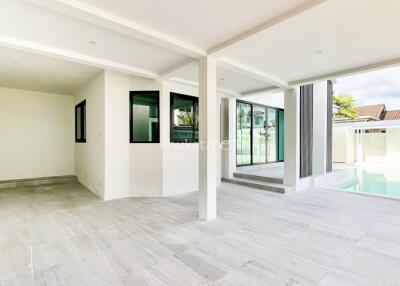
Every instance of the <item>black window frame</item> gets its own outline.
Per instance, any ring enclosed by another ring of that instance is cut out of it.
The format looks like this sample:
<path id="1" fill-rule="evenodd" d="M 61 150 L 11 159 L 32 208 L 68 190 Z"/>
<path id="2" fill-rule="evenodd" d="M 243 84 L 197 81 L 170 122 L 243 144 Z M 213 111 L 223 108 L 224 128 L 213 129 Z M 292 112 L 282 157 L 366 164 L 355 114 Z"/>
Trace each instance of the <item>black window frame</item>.
<path id="1" fill-rule="evenodd" d="M 139 143 L 144 144 L 142 143 L 153 144 L 159 144 L 160 142 L 160 91 L 158 90 L 149 90 L 145 91 L 130 91 L 130 95 L 129 93 L 130 99 L 129 113 L 130 119 L 129 118 L 130 123 L 130 127 L 129 130 L 130 134 L 129 136 L 131 145 L 132 144 Z M 158 120 L 157 125 L 157 130 L 158 136 L 157 140 L 151 141 L 152 142 L 146 141 L 135 141 L 133 137 L 133 116 L 132 118 L 133 112 L 133 100 L 135 95 L 147 95 L 151 94 L 152 95 L 157 94 L 157 116 Z"/>
<path id="2" fill-rule="evenodd" d="M 173 135 L 174 126 L 173 121 L 174 100 L 177 96 L 183 99 L 190 100 L 192 101 L 193 110 L 194 122 L 196 122 L 196 112 L 199 112 L 199 98 L 195 96 L 191 96 L 189 95 L 172 92 L 170 94 L 170 143 L 197 143 L 199 142 L 199 138 L 195 138 L 196 131 L 196 127 L 194 126 L 193 125 L 192 134 L 192 139 L 190 140 L 174 140 L 172 135 Z"/>
<path id="3" fill-rule="evenodd" d="M 87 133 L 86 126 L 86 100 L 83 100 L 83 101 L 76 105 L 75 108 L 75 143 L 86 143 L 86 137 Z M 78 138 L 78 121 L 77 119 L 78 109 L 80 109 L 81 119 L 80 123 L 80 127 L 81 135 L 79 139 Z"/>

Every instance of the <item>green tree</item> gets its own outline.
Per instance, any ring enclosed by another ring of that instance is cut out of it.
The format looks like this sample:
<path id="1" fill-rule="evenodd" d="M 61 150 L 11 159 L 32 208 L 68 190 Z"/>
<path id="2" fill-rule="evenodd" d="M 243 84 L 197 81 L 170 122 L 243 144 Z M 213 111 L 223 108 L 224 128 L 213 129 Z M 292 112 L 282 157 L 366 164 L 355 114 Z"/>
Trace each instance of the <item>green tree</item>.
<path id="1" fill-rule="evenodd" d="M 333 105 L 336 110 L 335 115 L 337 117 L 347 118 L 352 119 L 356 119 L 358 118 L 358 114 L 356 108 L 356 103 L 355 99 L 350 96 L 340 95 L 335 95 L 333 98 Z"/>
<path id="2" fill-rule="evenodd" d="M 185 112 L 185 114 L 183 115 L 178 115 L 178 117 L 181 121 L 182 124 L 186 126 L 189 126 L 197 128 L 198 126 L 198 117 L 196 117 L 190 112 Z"/>

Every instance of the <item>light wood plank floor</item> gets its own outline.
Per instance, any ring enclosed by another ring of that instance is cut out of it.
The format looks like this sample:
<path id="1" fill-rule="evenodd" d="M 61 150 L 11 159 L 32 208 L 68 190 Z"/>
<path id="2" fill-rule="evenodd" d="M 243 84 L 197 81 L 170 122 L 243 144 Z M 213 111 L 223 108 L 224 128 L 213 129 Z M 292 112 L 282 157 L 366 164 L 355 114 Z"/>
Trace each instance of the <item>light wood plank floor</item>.
<path id="1" fill-rule="evenodd" d="M 48 286 L 88 286 L 138 285 L 175 286 L 204 285 L 222 286 L 233 285 L 295 286 L 303 285 L 338 286 L 400 285 L 400 202 L 329 190 L 309 190 L 282 195 L 249 189 L 235 185 L 223 184 L 219 192 L 219 219 L 209 223 L 197 221 L 197 193 L 171 198 L 143 199 L 125 199 L 103 202 L 79 185 L 70 185 L 0 190 L 0 285 Z"/>

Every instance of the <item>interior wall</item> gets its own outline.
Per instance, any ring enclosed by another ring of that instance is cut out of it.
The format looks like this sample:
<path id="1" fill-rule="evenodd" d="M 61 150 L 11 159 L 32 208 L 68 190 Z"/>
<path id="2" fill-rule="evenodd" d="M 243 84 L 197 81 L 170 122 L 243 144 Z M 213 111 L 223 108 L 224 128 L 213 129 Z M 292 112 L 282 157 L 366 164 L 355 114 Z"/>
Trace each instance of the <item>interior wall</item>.
<path id="1" fill-rule="evenodd" d="M 75 143 L 75 172 L 80 182 L 90 190 L 105 199 L 105 72 L 102 72 L 96 77 L 82 88 L 75 96 L 75 105 L 86 99 L 86 143 Z"/>
<path id="2" fill-rule="evenodd" d="M 73 114 L 74 98 L 71 96 L 13 89 L 0 87 L 0 128 L 1 132 L 0 149 L 0 180 L 10 180 L 56 176 L 73 175 L 74 171 L 73 155 L 74 151 L 74 139 Z"/>
<path id="3" fill-rule="evenodd" d="M 198 89 L 190 86 L 169 82 L 163 82 L 163 99 L 162 114 L 163 112 L 162 121 L 165 123 L 162 127 L 164 131 L 163 136 L 163 196 L 168 196 L 197 191 L 199 187 L 199 143 L 170 143 L 170 93 L 173 92 L 198 97 Z"/>
<path id="4" fill-rule="evenodd" d="M 130 175 L 130 196 L 135 197 L 162 197 L 163 195 L 162 191 L 163 187 L 162 180 L 163 180 L 162 163 L 163 161 L 161 143 L 131 143 L 129 148 L 130 150 L 130 165 L 129 169 Z M 160 90 L 160 134 L 160 141 L 162 142 L 165 132 L 163 132 L 165 124 L 164 120 L 165 114 L 163 106 L 162 91 L 162 84 L 158 81 L 136 77 L 130 77 L 130 91 L 147 91 Z M 129 101 L 129 92 L 126 96 Z M 129 135 L 129 126 L 126 133 Z M 127 105 L 129 108 L 129 103 Z"/>
<path id="5" fill-rule="evenodd" d="M 104 199 L 107 200 L 128 197 L 130 196 L 130 159 L 129 126 L 129 100 L 130 76 L 125 74 L 109 71 L 105 71 L 105 194 Z"/>

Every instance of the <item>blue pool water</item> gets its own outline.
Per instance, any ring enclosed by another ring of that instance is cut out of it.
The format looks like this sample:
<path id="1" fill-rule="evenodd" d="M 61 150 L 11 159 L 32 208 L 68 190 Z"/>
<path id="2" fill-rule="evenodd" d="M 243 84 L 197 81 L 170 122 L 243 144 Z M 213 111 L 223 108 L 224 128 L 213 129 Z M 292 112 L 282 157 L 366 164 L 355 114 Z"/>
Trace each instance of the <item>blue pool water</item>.
<path id="1" fill-rule="evenodd" d="M 400 197 L 400 175 L 394 174 L 390 171 L 383 171 L 379 169 L 372 170 L 368 170 L 364 168 L 358 167 L 359 168 L 350 169 L 346 170 L 346 174 L 349 179 L 349 181 L 338 186 L 338 188 L 343 190 L 378 195 L 392 197 Z"/>

